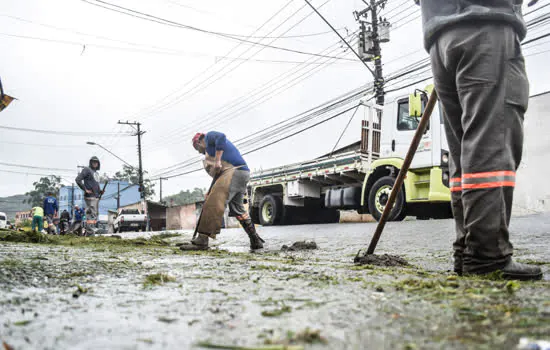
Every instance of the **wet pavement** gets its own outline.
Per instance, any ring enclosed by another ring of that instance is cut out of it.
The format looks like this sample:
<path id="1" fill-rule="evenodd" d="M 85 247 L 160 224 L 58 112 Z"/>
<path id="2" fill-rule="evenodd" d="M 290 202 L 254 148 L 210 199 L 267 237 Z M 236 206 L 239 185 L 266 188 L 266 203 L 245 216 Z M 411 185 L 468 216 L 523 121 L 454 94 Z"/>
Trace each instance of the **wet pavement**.
<path id="1" fill-rule="evenodd" d="M 460 278 L 450 273 L 453 224 L 451 220 L 409 221 L 388 224 L 378 246 L 377 253 L 399 254 L 413 266 L 395 267 L 353 266 L 353 259 L 359 249 L 366 248 L 375 228 L 375 223 L 260 227 L 258 232 L 266 241 L 266 249 L 258 253 L 248 252 L 248 238 L 241 229 L 226 229 L 212 245 L 217 248 L 202 252 L 182 252 L 172 245 L 190 239 L 192 231 L 164 239 L 171 246 L 98 243 L 37 244 L 0 242 L 0 339 L 17 349 L 201 349 L 200 342 L 260 348 L 266 344 L 297 344 L 309 349 L 422 349 L 515 348 L 521 337 L 550 339 L 550 214 L 513 219 L 512 237 L 518 261 L 535 261 L 545 272 L 545 280 L 540 282 L 509 282 L 496 279 Z M 304 240 L 316 241 L 318 250 L 281 251 L 281 246 Z M 120 234 L 126 239 L 144 235 L 139 233 Z"/>

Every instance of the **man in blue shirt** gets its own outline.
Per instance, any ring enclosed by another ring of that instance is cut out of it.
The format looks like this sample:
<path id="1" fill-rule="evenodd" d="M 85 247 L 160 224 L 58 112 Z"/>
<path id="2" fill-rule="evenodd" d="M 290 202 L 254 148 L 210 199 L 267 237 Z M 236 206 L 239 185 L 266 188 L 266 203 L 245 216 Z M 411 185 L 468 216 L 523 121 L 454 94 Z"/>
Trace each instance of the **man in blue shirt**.
<path id="1" fill-rule="evenodd" d="M 214 184 L 208 194 L 202 210 L 201 218 L 197 229 L 198 237 L 192 241 L 193 245 L 181 246 L 182 250 L 204 249 L 208 247 L 209 237 L 214 238 L 220 231 L 225 207 L 229 206 L 229 216 L 236 217 L 250 238 L 250 248 L 254 250 L 263 248 L 263 240 L 259 236 L 244 205 L 244 199 L 248 182 L 250 177 L 250 170 L 237 148 L 221 132 L 211 131 L 206 134 L 198 133 L 192 138 L 193 147 L 200 153 L 205 155 L 204 165 L 207 172 L 215 179 Z"/>
<path id="2" fill-rule="evenodd" d="M 51 191 L 47 193 L 47 197 L 44 200 L 43 205 L 44 213 L 44 217 L 47 223 L 47 227 L 50 227 L 53 223 L 53 219 L 57 216 L 58 210 L 58 204 L 57 200 L 54 196 L 53 191 L 52 193 Z M 55 228 L 54 230 L 50 233 L 55 234 L 56 230 Z M 50 231 L 49 229 L 46 231 Z"/>
<path id="3" fill-rule="evenodd" d="M 84 209 L 80 208 L 79 205 L 75 205 L 74 210 L 74 221 L 72 229 L 72 231 L 77 233 L 79 236 L 82 232 L 82 223 L 84 215 L 85 214 Z"/>

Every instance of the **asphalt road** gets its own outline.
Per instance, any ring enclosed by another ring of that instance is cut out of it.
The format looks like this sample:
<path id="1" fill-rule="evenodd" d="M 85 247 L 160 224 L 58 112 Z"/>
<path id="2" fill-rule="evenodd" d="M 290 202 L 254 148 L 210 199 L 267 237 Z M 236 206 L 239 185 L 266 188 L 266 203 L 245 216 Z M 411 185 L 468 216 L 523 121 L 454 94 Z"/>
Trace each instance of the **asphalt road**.
<path id="1" fill-rule="evenodd" d="M 375 253 L 399 254 L 412 263 L 411 267 L 378 268 L 353 266 L 353 258 L 359 249 L 366 248 L 376 224 L 340 224 L 275 227 L 259 227 L 259 233 L 266 241 L 266 249 L 259 253 L 248 253 L 248 236 L 240 229 L 225 230 L 213 244 L 216 248 L 206 252 L 182 253 L 172 244 L 190 239 L 191 231 L 167 239 L 173 246 L 130 245 L 103 243 L 49 245 L 0 242 L 0 338 L 17 349 L 173 349 L 201 349 L 200 342 L 210 342 L 223 345 L 259 346 L 265 343 L 299 344 L 308 349 L 421 349 L 514 348 L 522 337 L 545 338 L 550 334 L 550 214 L 513 219 L 512 238 L 518 260 L 538 262 L 546 273 L 543 282 L 510 284 L 505 281 L 458 278 L 450 274 L 453 225 L 451 220 L 409 221 L 388 224 Z M 299 252 L 280 252 L 281 245 L 303 240 L 313 240 L 320 246 L 318 250 Z M 165 274 L 160 284 L 151 284 L 151 275 Z M 145 235 L 128 233 L 124 238 Z"/>

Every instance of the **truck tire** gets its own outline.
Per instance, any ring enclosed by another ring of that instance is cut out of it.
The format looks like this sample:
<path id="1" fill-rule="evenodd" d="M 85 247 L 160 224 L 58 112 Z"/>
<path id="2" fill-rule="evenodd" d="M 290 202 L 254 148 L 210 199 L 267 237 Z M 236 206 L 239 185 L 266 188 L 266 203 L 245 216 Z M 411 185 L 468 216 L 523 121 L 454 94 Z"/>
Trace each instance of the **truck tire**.
<path id="1" fill-rule="evenodd" d="M 269 195 L 265 195 L 262 199 L 260 203 L 259 210 L 259 220 L 261 225 L 266 226 L 270 226 L 274 225 L 279 224 L 283 216 L 283 208 L 282 201 L 280 197 Z"/>
<path id="2" fill-rule="evenodd" d="M 370 190 L 368 200 L 370 213 L 378 222 L 382 215 L 386 203 L 389 198 L 392 189 L 395 182 L 394 178 L 390 176 L 385 176 L 376 181 Z M 402 221 L 406 216 L 406 212 L 404 191 L 402 188 L 397 197 L 394 206 L 390 214 L 388 221 Z"/>

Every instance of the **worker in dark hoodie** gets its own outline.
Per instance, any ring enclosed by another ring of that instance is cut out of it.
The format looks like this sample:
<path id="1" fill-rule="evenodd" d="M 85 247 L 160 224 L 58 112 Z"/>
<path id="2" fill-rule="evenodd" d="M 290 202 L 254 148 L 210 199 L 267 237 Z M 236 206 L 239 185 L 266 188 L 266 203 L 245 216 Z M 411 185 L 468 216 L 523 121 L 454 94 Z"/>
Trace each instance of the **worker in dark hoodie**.
<path id="1" fill-rule="evenodd" d="M 87 219 L 86 224 L 86 230 L 91 232 L 95 228 L 97 228 L 98 220 L 98 206 L 99 198 L 101 195 L 101 191 L 99 183 L 99 178 L 100 162 L 98 158 L 94 156 L 89 161 L 89 166 L 83 168 L 79 175 L 75 179 L 76 183 L 84 192 L 84 198 L 86 206 L 85 214 Z"/>
<path id="2" fill-rule="evenodd" d="M 456 227 L 456 239 L 454 243 L 454 269 L 459 274 L 486 274 L 499 270 L 505 279 L 535 280 L 542 278 L 541 269 L 537 266 L 519 263 L 512 260 L 513 248 L 509 238 L 509 226 L 516 175 L 522 156 L 524 114 L 527 108 L 529 95 L 529 85 L 520 41 L 525 38 L 527 29 L 521 13 L 522 0 L 420 0 L 423 20 L 424 46 L 430 55 L 435 87 L 443 109 L 445 128 L 450 151 L 450 160 L 452 204 Z"/>

